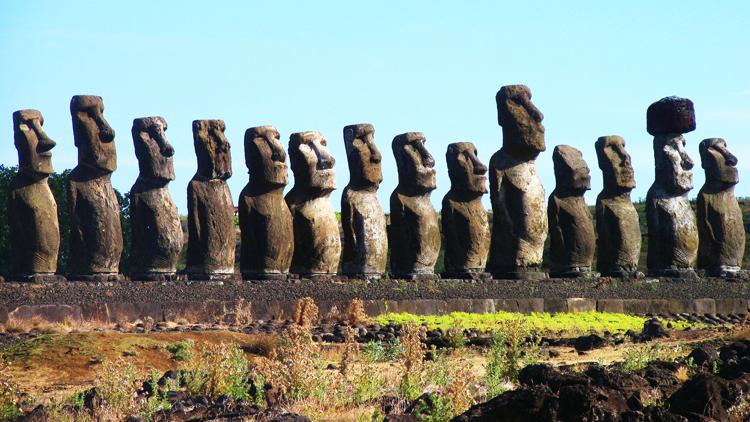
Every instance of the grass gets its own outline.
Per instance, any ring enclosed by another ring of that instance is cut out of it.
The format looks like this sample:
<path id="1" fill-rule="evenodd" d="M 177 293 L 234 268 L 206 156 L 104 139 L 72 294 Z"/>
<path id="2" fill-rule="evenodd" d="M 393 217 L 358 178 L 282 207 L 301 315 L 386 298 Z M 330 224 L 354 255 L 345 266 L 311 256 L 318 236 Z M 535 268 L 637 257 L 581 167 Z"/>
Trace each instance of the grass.
<path id="1" fill-rule="evenodd" d="M 629 330 L 640 331 L 648 318 L 625 314 L 601 312 L 559 313 L 554 314 L 546 313 L 538 313 L 524 314 L 503 311 L 492 313 L 475 313 L 455 312 L 444 315 L 431 315 L 427 316 L 404 313 L 389 313 L 381 315 L 375 318 L 378 323 L 383 324 L 391 323 L 400 324 L 413 323 L 419 325 L 425 324 L 430 329 L 440 328 L 446 330 L 459 328 L 464 330 L 477 329 L 483 331 L 504 329 L 505 325 L 513 321 L 521 321 L 532 330 L 539 333 L 553 333 L 559 335 L 576 335 L 593 332 L 602 333 L 606 331 L 613 333 L 623 333 Z M 673 329 L 682 330 L 688 328 L 706 328 L 705 324 L 673 321 Z"/>

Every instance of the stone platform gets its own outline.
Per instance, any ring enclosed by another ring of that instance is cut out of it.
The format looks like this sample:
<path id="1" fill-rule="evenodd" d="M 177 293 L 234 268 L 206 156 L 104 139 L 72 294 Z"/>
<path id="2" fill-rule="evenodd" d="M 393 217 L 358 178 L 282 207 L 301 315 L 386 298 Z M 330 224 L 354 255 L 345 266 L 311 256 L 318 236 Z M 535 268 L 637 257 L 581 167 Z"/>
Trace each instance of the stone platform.
<path id="1" fill-rule="evenodd" d="M 602 278 L 586 281 L 567 279 L 541 280 L 494 280 L 482 281 L 442 280 L 417 282 L 398 280 L 384 280 L 376 282 L 351 281 L 343 282 L 298 280 L 291 282 L 251 282 L 245 281 L 205 282 L 197 281 L 141 282 L 133 281 L 100 283 L 72 282 L 49 284 L 21 283 L 0 283 L 0 323 L 10 320 L 29 320 L 33 318 L 57 321 L 68 319 L 108 322 L 128 322 L 150 317 L 157 321 L 183 319 L 193 322 L 231 321 L 238 314 L 246 315 L 249 310 L 255 319 L 292 318 L 297 299 L 308 296 L 313 298 L 323 314 L 337 310 L 343 310 L 353 298 L 363 299 L 367 314 L 375 315 L 387 312 L 407 312 L 419 314 L 439 314 L 456 311 L 477 312 L 512 311 L 526 313 L 534 312 L 603 311 L 643 314 L 649 313 L 746 314 L 750 311 L 750 283 L 708 278 L 692 281 L 661 279 L 626 280 Z"/>

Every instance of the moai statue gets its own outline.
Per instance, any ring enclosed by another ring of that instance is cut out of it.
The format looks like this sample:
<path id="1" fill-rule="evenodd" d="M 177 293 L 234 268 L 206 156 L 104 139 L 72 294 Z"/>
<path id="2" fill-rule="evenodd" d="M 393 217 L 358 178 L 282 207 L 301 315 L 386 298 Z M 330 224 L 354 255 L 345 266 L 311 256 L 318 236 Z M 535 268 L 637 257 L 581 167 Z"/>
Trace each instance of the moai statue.
<path id="1" fill-rule="evenodd" d="M 595 245 L 595 239 L 593 219 L 584 199 L 584 193 L 591 188 L 589 168 L 584 160 L 580 151 L 568 145 L 557 145 L 553 152 L 553 160 L 556 186 L 549 198 L 548 209 L 548 220 L 550 235 L 550 277 L 571 277 L 598 276 L 591 272 Z"/>
<path id="2" fill-rule="evenodd" d="M 666 97 L 650 105 L 647 111 L 647 130 L 654 138 L 653 142 L 655 161 L 655 180 L 647 195 L 648 250 L 647 263 L 650 274 L 654 276 L 696 278 L 693 268 L 696 259 L 699 239 L 695 215 L 688 200 L 688 193 L 693 187 L 692 174 L 693 162 L 685 150 L 685 140 L 682 135 L 695 129 L 695 117 L 693 103 L 688 99 L 676 97 Z"/>
<path id="3" fill-rule="evenodd" d="M 531 92 L 526 85 L 509 85 L 501 88 L 496 97 L 499 123 L 503 132 L 503 147 L 490 159 L 490 193 L 493 211 L 493 224 L 488 269 L 494 278 L 517 279 L 543 279 L 548 275 L 541 271 L 543 248 L 548 233 L 544 187 L 536 171 L 535 160 L 539 153 L 545 150 L 543 115 L 531 102 Z"/>
<path id="4" fill-rule="evenodd" d="M 98 96 L 81 95 L 72 97 L 70 108 L 72 117 L 75 144 L 78 149 L 78 164 L 69 175 L 67 190 L 71 224 L 70 237 L 69 278 L 74 280 L 95 281 L 116 281 L 124 278 L 118 273 L 123 244 L 119 204 L 111 182 L 111 175 L 116 169 L 116 149 L 114 141 L 115 133 L 103 116 L 104 108 L 102 98 Z"/>
<path id="5" fill-rule="evenodd" d="M 234 268 L 236 241 L 233 204 L 231 194 L 226 180 L 232 176 L 230 145 L 224 134 L 225 124 L 222 120 L 194 120 L 192 125 L 194 144 L 198 165 L 198 169 L 188 186 L 188 244 L 186 268 L 187 277 L 191 280 L 226 280 L 234 278 Z"/>
<path id="6" fill-rule="evenodd" d="M 63 281 L 62 277 L 56 275 L 60 236 L 56 202 L 48 184 L 48 176 L 54 172 L 51 159 L 52 155 L 51 150 L 55 145 L 42 128 L 44 120 L 40 112 L 36 110 L 21 110 L 13 113 L 14 143 L 18 152 L 19 166 L 18 172 L 11 181 L 8 202 L 8 210 L 12 249 L 13 276 L 20 281 L 45 282 Z"/>
<path id="7" fill-rule="evenodd" d="M 442 233 L 445 241 L 444 252 L 445 271 L 442 278 L 469 279 L 486 279 L 490 277 L 484 270 L 489 250 L 489 227 L 487 215 L 481 201 L 482 196 L 487 193 L 487 167 L 479 160 L 475 146 L 469 142 L 459 142 L 448 145 L 446 156 L 448 171 L 451 182 L 451 188 L 442 200 L 441 219 Z"/>
<path id="8" fill-rule="evenodd" d="M 377 198 L 377 190 L 383 178 L 381 168 L 381 154 L 374 140 L 374 128 L 370 123 L 345 126 L 343 133 L 350 175 L 350 180 L 343 192 L 341 200 L 343 235 L 343 254 L 342 273 L 352 278 L 378 279 L 385 273 L 387 260 L 388 244 L 385 214 Z"/>
<path id="9" fill-rule="evenodd" d="M 636 278 L 644 276 L 638 270 L 638 264 L 641 248 L 641 234 L 638 214 L 630 198 L 630 191 L 636 187 L 630 156 L 625 149 L 625 140 L 619 136 L 605 136 L 598 138 L 595 144 L 599 167 L 603 174 L 604 187 L 597 198 L 596 207 L 597 253 L 597 270 L 604 276 L 615 277 Z"/>
<path id="10" fill-rule="evenodd" d="M 238 206 L 241 235 L 241 260 L 240 267 L 244 280 L 283 280 L 287 278 L 292 258 L 294 243 L 292 217 L 283 195 L 283 191 L 288 182 L 288 170 L 286 162 L 286 154 L 280 142 L 280 133 L 273 126 L 261 126 L 247 129 L 244 140 L 246 164 L 249 170 L 249 181 L 240 195 Z"/>
<path id="11" fill-rule="evenodd" d="M 175 179 L 173 160 L 174 150 L 166 137 L 167 124 L 164 118 L 157 116 L 133 119 L 132 134 L 135 150 L 135 154 L 139 164 L 139 175 L 131 190 L 130 205 L 129 209 L 131 222 L 131 280 L 150 280 L 163 281 L 176 279 L 176 267 L 183 244 L 183 233 L 179 215 L 168 189 L 168 184 Z"/>
<path id="12" fill-rule="evenodd" d="M 699 147 L 702 166 L 705 170 L 706 180 L 698 195 L 697 202 L 697 219 L 699 235 L 698 267 L 707 271 L 708 275 L 729 278 L 748 278 L 747 271 L 739 270 L 744 257 L 745 235 L 742 213 L 734 193 L 734 187 L 739 181 L 737 169 L 737 158 L 728 151 L 725 141 L 720 138 L 704 139 Z"/>
<path id="13" fill-rule="evenodd" d="M 341 240 L 335 212 L 331 204 L 330 195 L 335 188 L 335 161 L 327 149 L 327 142 L 321 133 L 314 131 L 292 133 L 289 143 L 289 155 L 291 167 L 294 174 L 295 184 L 285 197 L 286 202 L 292 214 L 294 235 L 294 251 L 290 271 L 295 274 L 316 279 L 336 274 L 339 265 L 341 250 Z"/>
<path id="14" fill-rule="evenodd" d="M 397 136 L 393 139 L 392 148 L 396 160 L 399 181 L 390 198 L 390 225 L 388 229 L 391 261 L 391 272 L 394 277 L 415 280 L 426 280 L 438 278 L 434 271 L 434 267 L 438 258 L 441 244 L 441 238 L 437 215 L 430 199 L 430 194 L 436 187 L 436 176 L 433 158 L 424 145 L 426 140 L 422 132 L 409 132 Z"/>

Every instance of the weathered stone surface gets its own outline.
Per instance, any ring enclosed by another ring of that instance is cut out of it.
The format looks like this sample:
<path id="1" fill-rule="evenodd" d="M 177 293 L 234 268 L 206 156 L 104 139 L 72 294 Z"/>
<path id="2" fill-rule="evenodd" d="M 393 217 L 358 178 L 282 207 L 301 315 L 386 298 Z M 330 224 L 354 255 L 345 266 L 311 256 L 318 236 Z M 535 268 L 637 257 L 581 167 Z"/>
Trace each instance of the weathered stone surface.
<path id="1" fill-rule="evenodd" d="M 446 158 L 451 185 L 450 189 L 443 199 L 441 213 L 442 232 L 445 242 L 445 271 L 444 278 L 466 278 L 483 277 L 489 249 L 489 227 L 487 215 L 481 201 L 481 196 L 487 193 L 487 167 L 479 160 L 475 146 L 469 142 L 451 143 L 447 149 Z"/>
<path id="2" fill-rule="evenodd" d="M 283 191 L 288 182 L 288 170 L 286 162 L 286 154 L 280 141 L 280 133 L 273 126 L 261 126 L 247 129 L 244 140 L 245 148 L 245 161 L 250 173 L 249 182 L 243 190 L 238 201 L 241 236 L 241 262 L 240 266 L 243 278 L 251 280 L 264 279 L 286 279 L 291 263 L 294 244 L 294 237 L 291 213 L 283 197 Z"/>
<path id="3" fill-rule="evenodd" d="M 648 133 L 654 136 L 672 134 L 676 133 L 683 134 L 695 130 L 696 124 L 694 106 L 691 100 L 674 96 L 666 97 L 650 105 L 647 111 L 647 129 Z"/>
<path id="4" fill-rule="evenodd" d="M 173 162 L 174 149 L 166 137 L 167 123 L 163 117 L 156 116 L 134 119 L 132 133 L 136 157 L 139 163 L 139 175 L 131 190 L 130 211 L 132 237 L 131 246 L 131 280 L 167 280 L 175 277 L 177 263 L 183 244 L 183 234 L 179 215 L 168 189 L 168 184 L 175 178 Z"/>
<path id="5" fill-rule="evenodd" d="M 114 141 L 115 133 L 103 116 L 104 107 L 102 97 L 83 95 L 72 97 L 70 108 L 72 117 L 75 144 L 78 149 L 78 164 L 70 174 L 67 188 L 71 227 L 70 236 L 70 251 L 76 251 L 69 256 L 70 279 L 100 281 L 121 279 L 119 272 L 119 264 L 123 246 L 119 204 L 110 180 L 112 172 L 116 171 L 116 149 Z"/>
<path id="6" fill-rule="evenodd" d="M 598 138 L 595 144 L 599 167 L 603 172 L 604 186 L 597 198 L 596 207 L 597 251 L 597 269 L 603 276 L 624 277 L 638 277 L 642 275 L 638 271 L 638 263 L 641 247 L 641 236 L 638 213 L 632 203 L 629 192 L 636 187 L 630 155 L 625 151 L 625 140 L 619 136 L 605 136 Z"/>
<path id="7" fill-rule="evenodd" d="M 547 235 L 547 220 L 544 188 L 536 171 L 535 160 L 539 153 L 545 150 L 543 115 L 531 102 L 531 93 L 528 87 L 521 85 L 503 86 L 496 96 L 499 123 L 503 129 L 503 147 L 493 155 L 490 161 L 490 190 L 493 212 L 493 228 L 487 269 L 495 278 L 532 279 L 545 278 L 546 274 L 540 271 L 544 243 Z"/>
<path id="8" fill-rule="evenodd" d="M 648 114 L 650 133 L 656 133 L 653 141 L 655 160 L 655 180 L 648 192 L 646 209 L 649 232 L 649 242 L 647 263 L 650 274 L 657 276 L 688 277 L 694 278 L 693 266 L 697 255 L 698 243 L 698 234 L 694 213 L 690 205 L 687 194 L 693 187 L 692 174 L 693 162 L 685 150 L 685 140 L 681 134 L 695 128 L 688 123 L 695 120 L 690 100 L 668 97 L 652 105 Z"/>
<path id="9" fill-rule="evenodd" d="M 315 276 L 323 274 L 335 274 L 338 269 L 341 251 L 341 243 L 338 223 L 330 199 L 330 194 L 335 188 L 335 160 L 329 153 L 326 140 L 321 133 L 312 131 L 293 133 L 290 137 L 288 152 L 296 183 L 285 198 L 292 215 L 294 231 L 294 251 L 290 272 L 305 276 Z"/>
<path id="10" fill-rule="evenodd" d="M 415 279 L 424 279 L 435 278 L 434 267 L 438 257 L 441 243 L 437 214 L 430 200 L 430 194 L 436 187 L 436 178 L 433 158 L 424 145 L 426 140 L 421 132 L 408 132 L 395 137 L 392 142 L 392 149 L 396 160 L 399 183 L 390 198 L 390 225 L 388 229 L 391 261 L 391 273 L 396 277 Z"/>
<path id="11" fill-rule="evenodd" d="M 19 164 L 19 171 L 11 181 L 8 202 L 8 213 L 12 247 L 12 261 L 15 278 L 32 281 L 56 281 L 59 276 L 55 276 L 60 241 L 60 237 L 56 203 L 48 184 L 48 175 L 54 172 L 51 160 L 51 150 L 55 145 L 42 128 L 44 120 L 40 112 L 36 110 L 20 110 L 13 113 L 14 143 L 18 152 Z"/>
<path id="12" fill-rule="evenodd" d="M 225 124 L 222 120 L 197 120 L 192 123 L 194 145 L 198 163 L 198 169 L 188 186 L 188 244 L 186 268 L 188 278 L 196 280 L 218 280 L 232 278 L 234 274 L 234 265 L 236 241 L 233 206 L 230 190 L 226 181 L 232 175 L 230 145 L 224 134 Z"/>
<path id="13" fill-rule="evenodd" d="M 377 190 L 383 178 L 381 167 L 381 154 L 374 140 L 374 127 L 370 124 L 357 124 L 344 127 L 343 133 L 350 175 L 350 180 L 343 192 L 341 200 L 341 221 L 343 229 L 343 252 L 342 273 L 351 277 L 378 278 L 386 271 L 388 246 L 387 229 L 385 215 L 377 197 Z"/>
<path id="14" fill-rule="evenodd" d="M 739 180 L 737 169 L 737 158 L 728 151 L 725 140 L 718 138 L 704 139 L 699 147 L 702 166 L 705 170 L 706 180 L 698 195 L 697 202 L 697 217 L 699 236 L 698 267 L 707 271 L 712 276 L 733 277 L 747 274 L 739 271 L 743 260 L 745 247 L 745 233 L 741 210 L 734 194 L 734 189 Z"/>
<path id="15" fill-rule="evenodd" d="M 554 277 L 577 277 L 591 275 L 591 267 L 593 260 L 595 239 L 593 219 L 584 199 L 584 193 L 590 189 L 590 174 L 589 169 L 579 150 L 567 145 L 557 145 L 553 152 L 553 160 L 556 186 L 549 198 L 548 211 L 548 221 L 550 233 L 550 275 Z"/>

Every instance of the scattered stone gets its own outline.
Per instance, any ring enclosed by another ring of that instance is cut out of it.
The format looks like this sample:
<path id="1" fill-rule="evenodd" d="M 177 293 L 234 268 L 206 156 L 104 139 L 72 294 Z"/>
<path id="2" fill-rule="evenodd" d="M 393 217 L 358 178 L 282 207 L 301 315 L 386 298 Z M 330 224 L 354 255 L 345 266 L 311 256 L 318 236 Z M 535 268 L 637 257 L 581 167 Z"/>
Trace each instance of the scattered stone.
<path id="1" fill-rule="evenodd" d="M 437 214 L 430 200 L 430 194 L 436 187 L 436 177 L 433 158 L 425 146 L 426 138 L 421 132 L 409 132 L 397 136 L 393 139 L 392 148 L 397 164 L 399 183 L 390 198 L 390 224 L 388 228 L 391 265 L 391 272 L 394 278 L 419 279 L 435 279 L 434 267 L 439 255 L 441 240 Z"/>
<path id="2" fill-rule="evenodd" d="M 546 278 L 546 273 L 541 271 L 543 248 L 548 232 L 544 188 L 536 171 L 535 160 L 539 153 L 545 150 L 543 115 L 531 102 L 531 91 L 524 85 L 503 86 L 496 96 L 499 123 L 503 132 L 503 147 L 490 159 L 490 191 L 493 213 L 493 227 L 487 268 L 494 278 L 519 279 L 535 279 Z"/>
<path id="3" fill-rule="evenodd" d="M 580 351 L 588 351 L 606 346 L 608 342 L 605 338 L 600 336 L 596 334 L 589 334 L 591 335 L 581 336 L 575 339 L 574 346 L 575 350 Z"/>
<path id="4" fill-rule="evenodd" d="M 316 276 L 337 273 L 341 252 L 341 240 L 335 212 L 331 205 L 330 194 L 335 188 L 335 160 L 329 153 L 326 140 L 321 133 L 313 131 L 293 133 L 290 137 L 289 146 L 290 163 L 296 183 L 285 198 L 293 219 L 294 249 L 290 272 L 304 276 Z"/>
<path id="5" fill-rule="evenodd" d="M 645 322 L 641 334 L 641 338 L 646 341 L 658 338 L 668 337 L 668 334 L 662 323 L 659 319 L 652 318 Z"/>

